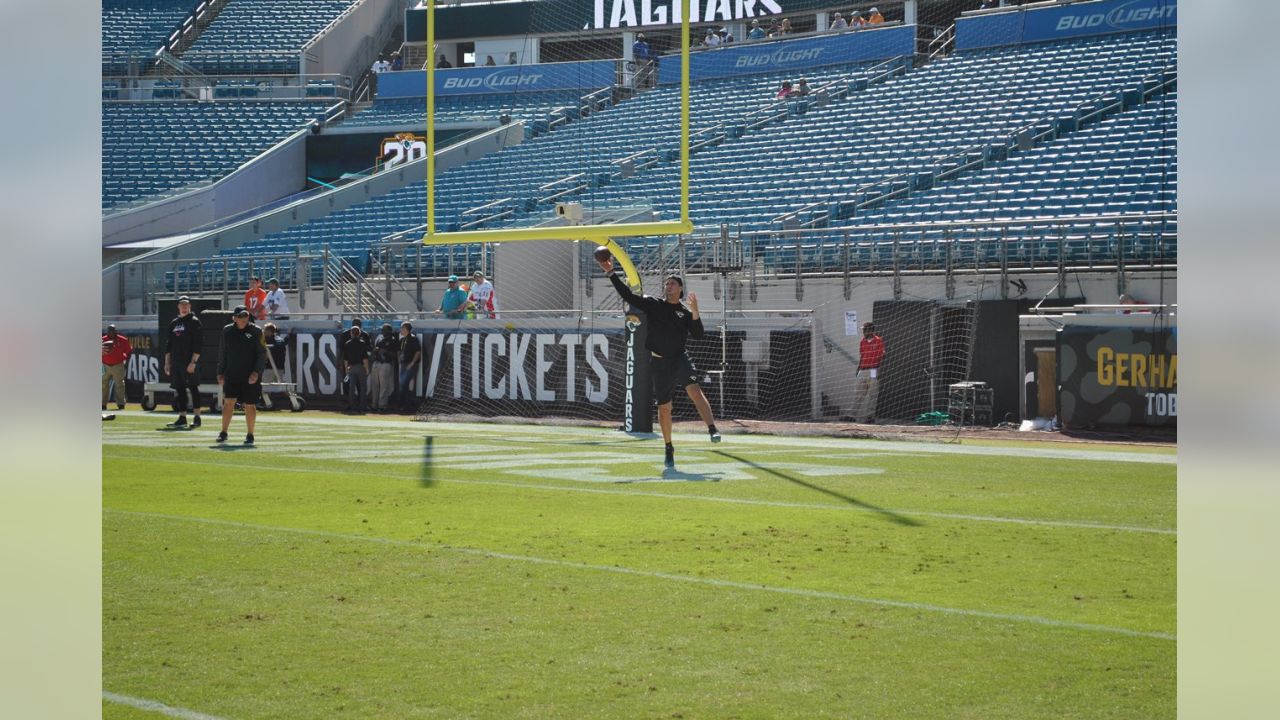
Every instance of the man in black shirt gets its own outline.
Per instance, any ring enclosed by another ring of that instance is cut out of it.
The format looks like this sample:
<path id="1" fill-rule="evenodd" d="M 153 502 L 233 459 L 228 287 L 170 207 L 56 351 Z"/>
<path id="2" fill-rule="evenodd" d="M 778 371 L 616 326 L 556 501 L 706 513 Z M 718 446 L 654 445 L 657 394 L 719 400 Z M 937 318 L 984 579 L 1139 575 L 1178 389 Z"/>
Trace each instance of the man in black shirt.
<path id="1" fill-rule="evenodd" d="M 256 405 L 261 395 L 261 376 L 266 364 L 266 348 L 262 341 L 262 330 L 249 321 L 249 310 L 244 306 L 237 306 L 233 312 L 233 322 L 223 327 L 217 369 L 217 380 L 222 389 L 223 398 L 221 430 L 216 441 L 225 443 L 236 399 L 244 406 L 247 432 L 244 444 L 253 445 L 256 417 Z"/>
<path id="2" fill-rule="evenodd" d="M 413 410 L 412 404 L 413 396 L 411 387 L 415 381 L 418 364 L 421 358 L 421 345 L 409 321 L 404 321 L 401 325 L 399 340 L 399 380 L 400 398 L 399 403 L 402 408 Z"/>
<path id="3" fill-rule="evenodd" d="M 371 352 L 371 345 L 367 336 L 358 325 L 353 325 L 342 344 L 341 351 L 344 373 L 348 383 L 348 413 L 365 413 L 368 396 L 369 359 Z"/>
<path id="4" fill-rule="evenodd" d="M 651 374 L 661 430 L 665 444 L 665 467 L 674 467 L 674 448 L 672 442 L 672 404 L 675 385 L 679 383 L 685 390 L 708 428 L 711 442 L 719 442 L 721 437 L 716 427 L 710 406 L 698 384 L 697 371 L 685 348 L 687 337 L 701 338 L 703 331 L 696 294 L 690 293 L 688 308 L 681 302 L 684 292 L 682 279 L 674 274 L 664 280 L 664 299 L 636 295 L 613 269 L 611 258 L 603 258 L 599 263 L 622 299 L 634 308 L 645 313 L 648 323 L 646 346 L 651 355 Z"/>
<path id="5" fill-rule="evenodd" d="M 386 412 L 395 386 L 395 364 L 398 353 L 399 341 L 390 323 L 384 323 L 381 328 L 381 334 L 373 341 L 371 378 L 370 385 L 370 399 L 375 412 Z"/>
<path id="6" fill-rule="evenodd" d="M 187 427 L 186 411 L 189 391 L 193 418 L 190 427 L 194 429 L 201 426 L 199 382 L 197 367 L 202 345 L 202 324 L 191 311 L 190 299 L 186 296 L 180 296 L 177 302 L 178 315 L 169 324 L 165 338 L 164 371 L 170 378 L 170 383 L 175 393 L 175 405 L 180 417 L 168 426 L 175 429 Z"/>

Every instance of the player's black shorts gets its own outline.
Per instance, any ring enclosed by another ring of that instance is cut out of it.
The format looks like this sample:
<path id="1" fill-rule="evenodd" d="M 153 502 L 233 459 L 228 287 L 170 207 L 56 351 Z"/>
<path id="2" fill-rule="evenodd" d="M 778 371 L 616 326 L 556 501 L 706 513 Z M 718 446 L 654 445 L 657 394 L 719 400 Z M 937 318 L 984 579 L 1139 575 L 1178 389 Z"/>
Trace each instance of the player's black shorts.
<path id="1" fill-rule="evenodd" d="M 674 357 L 663 357 L 651 356 L 651 373 L 656 403 L 660 405 L 672 401 L 675 387 L 683 388 L 689 385 L 698 383 L 698 371 L 685 351 Z"/>
<path id="2" fill-rule="evenodd" d="M 259 404 L 261 397 L 261 381 L 250 384 L 246 381 L 235 381 L 228 379 L 224 379 L 222 389 L 224 398 L 231 398 L 239 400 L 241 404 L 254 405 Z"/>

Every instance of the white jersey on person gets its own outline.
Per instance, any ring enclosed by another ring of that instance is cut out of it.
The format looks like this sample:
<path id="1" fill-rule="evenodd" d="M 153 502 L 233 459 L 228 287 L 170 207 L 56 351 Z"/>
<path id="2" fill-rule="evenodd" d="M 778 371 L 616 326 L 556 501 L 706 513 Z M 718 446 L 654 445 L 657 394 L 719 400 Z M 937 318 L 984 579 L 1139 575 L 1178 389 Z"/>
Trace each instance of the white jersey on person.
<path id="1" fill-rule="evenodd" d="M 474 303 L 478 317 L 498 318 L 498 305 L 493 284 L 487 279 L 480 283 L 473 282 L 470 291 L 469 300 Z"/>
<path id="2" fill-rule="evenodd" d="M 282 317 L 287 317 L 290 313 L 289 306 L 284 291 L 278 288 L 268 292 L 264 303 L 271 318 Z"/>

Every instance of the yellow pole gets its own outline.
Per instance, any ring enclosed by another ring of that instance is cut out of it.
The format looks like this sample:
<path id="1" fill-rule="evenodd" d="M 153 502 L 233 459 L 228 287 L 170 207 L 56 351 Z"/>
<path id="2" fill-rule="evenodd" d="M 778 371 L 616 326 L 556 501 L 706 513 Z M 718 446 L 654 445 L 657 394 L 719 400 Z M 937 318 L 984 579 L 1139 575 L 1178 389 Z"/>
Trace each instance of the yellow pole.
<path id="1" fill-rule="evenodd" d="M 426 102 L 427 106 L 426 139 L 427 148 L 426 169 L 427 195 L 427 236 L 435 235 L 435 139 L 434 124 L 435 80 L 434 74 L 435 36 L 434 18 L 436 0 L 427 0 L 426 44 L 428 55 L 426 66 Z"/>
<path id="2" fill-rule="evenodd" d="M 690 203 L 690 42 L 690 8 L 692 2 L 685 0 L 681 5 L 681 139 L 680 154 L 681 170 L 681 219 L 681 223 L 688 228 L 685 233 L 693 232 L 689 211 Z"/>

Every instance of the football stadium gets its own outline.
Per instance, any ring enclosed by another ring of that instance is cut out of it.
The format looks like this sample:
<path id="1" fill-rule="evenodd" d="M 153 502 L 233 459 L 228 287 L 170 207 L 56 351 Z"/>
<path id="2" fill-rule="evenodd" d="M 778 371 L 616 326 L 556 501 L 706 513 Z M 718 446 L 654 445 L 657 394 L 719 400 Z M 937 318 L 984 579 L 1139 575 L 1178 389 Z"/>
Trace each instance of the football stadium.
<path id="1" fill-rule="evenodd" d="M 1178 21 L 1176 0 L 733 0 L 104 0 L 102 4 L 102 716 L 110 718 L 1174 718 L 1177 698 L 1177 503 Z"/>

